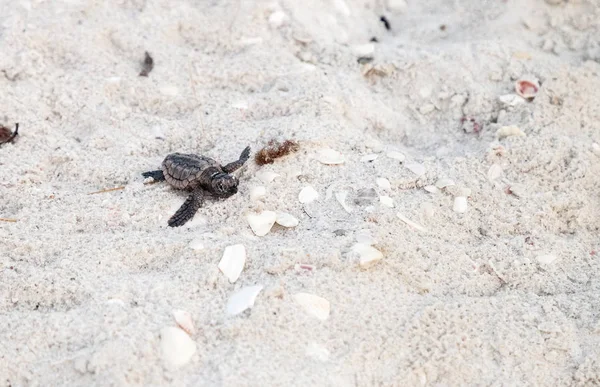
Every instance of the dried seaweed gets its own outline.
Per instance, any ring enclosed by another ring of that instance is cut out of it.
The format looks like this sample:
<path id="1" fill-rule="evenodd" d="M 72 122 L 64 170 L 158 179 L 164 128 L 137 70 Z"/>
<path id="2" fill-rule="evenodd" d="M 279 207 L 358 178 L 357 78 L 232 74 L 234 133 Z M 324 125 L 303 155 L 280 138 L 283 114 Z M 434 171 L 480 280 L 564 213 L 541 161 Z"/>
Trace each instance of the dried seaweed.
<path id="1" fill-rule="evenodd" d="M 274 140 L 270 140 L 267 145 L 257 152 L 255 156 L 255 160 L 256 164 L 260 165 L 271 164 L 277 159 L 294 152 L 298 151 L 299 145 L 296 141 L 288 140 L 281 142 Z"/>

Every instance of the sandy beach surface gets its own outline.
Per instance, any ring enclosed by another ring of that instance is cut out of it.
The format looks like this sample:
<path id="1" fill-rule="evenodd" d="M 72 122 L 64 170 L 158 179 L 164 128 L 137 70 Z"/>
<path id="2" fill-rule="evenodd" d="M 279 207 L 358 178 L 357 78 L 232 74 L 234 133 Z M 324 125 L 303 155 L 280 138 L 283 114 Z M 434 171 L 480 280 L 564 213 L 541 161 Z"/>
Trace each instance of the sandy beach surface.
<path id="1" fill-rule="evenodd" d="M 0 1 L 0 123 L 10 129 L 19 122 L 19 136 L 0 147 L 0 386 L 312 386 L 590 385 L 600 383 L 600 4 L 599 0 L 391 0 L 171 1 L 163 0 L 79 1 Z M 261 167 L 251 158 L 239 172 L 239 193 L 226 200 L 209 200 L 185 227 L 167 228 L 167 221 L 188 194 L 142 178 L 140 173 L 158 168 L 167 153 L 201 153 L 224 163 L 235 160 L 248 144 L 256 152 L 271 139 L 297 141 L 300 150 Z M 218 267 L 228 245 L 247 254 L 239 278 L 230 278 Z M 139 76 L 146 50 L 155 65 L 147 77 Z M 249 226 L 249 218 L 269 233 L 260 236 Z M 269 211 L 289 214 L 279 226 Z"/>

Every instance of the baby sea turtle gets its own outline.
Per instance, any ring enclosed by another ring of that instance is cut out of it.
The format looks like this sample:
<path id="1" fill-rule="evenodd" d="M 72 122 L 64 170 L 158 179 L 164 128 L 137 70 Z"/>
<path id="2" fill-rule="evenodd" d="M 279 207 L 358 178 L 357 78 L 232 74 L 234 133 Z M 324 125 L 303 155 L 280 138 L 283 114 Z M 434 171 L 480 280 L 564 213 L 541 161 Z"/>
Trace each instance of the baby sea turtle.
<path id="1" fill-rule="evenodd" d="M 141 175 L 146 178 L 151 177 L 156 181 L 165 181 L 175 188 L 193 191 L 183 204 L 169 220 L 168 225 L 172 227 L 178 227 L 183 225 L 192 218 L 203 203 L 204 197 L 208 195 L 219 198 L 228 198 L 236 193 L 239 181 L 232 173 L 241 167 L 250 157 L 250 147 L 245 147 L 238 160 L 223 166 L 213 159 L 208 157 L 192 154 L 172 153 L 165 157 L 160 170 L 146 172 Z"/>

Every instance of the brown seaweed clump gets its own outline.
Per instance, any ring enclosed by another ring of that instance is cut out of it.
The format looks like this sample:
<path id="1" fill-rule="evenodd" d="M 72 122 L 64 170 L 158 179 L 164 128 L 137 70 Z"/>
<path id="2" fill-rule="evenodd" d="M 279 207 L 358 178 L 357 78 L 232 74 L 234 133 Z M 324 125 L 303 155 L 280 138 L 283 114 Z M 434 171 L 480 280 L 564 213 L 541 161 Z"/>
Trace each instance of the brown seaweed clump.
<path id="1" fill-rule="evenodd" d="M 295 152 L 299 150 L 299 145 L 296 141 L 290 140 L 286 140 L 281 142 L 274 140 L 270 140 L 265 147 L 256 153 L 255 158 L 255 162 L 259 165 L 272 164 L 276 159 Z"/>

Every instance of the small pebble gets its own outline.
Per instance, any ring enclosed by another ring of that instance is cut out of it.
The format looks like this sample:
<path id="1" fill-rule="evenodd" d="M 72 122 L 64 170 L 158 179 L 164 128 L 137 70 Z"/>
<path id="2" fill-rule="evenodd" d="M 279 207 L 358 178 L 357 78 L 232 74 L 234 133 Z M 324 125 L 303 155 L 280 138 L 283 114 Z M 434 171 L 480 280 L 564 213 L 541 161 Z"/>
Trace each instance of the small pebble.
<path id="1" fill-rule="evenodd" d="M 196 332 L 196 330 L 190 313 L 186 311 L 177 309 L 172 311 L 172 314 L 176 322 L 179 326 L 183 330 L 190 335 L 194 335 Z"/>
<path id="2" fill-rule="evenodd" d="M 299 224 L 299 220 L 290 214 L 281 212 L 277 212 L 276 220 L 276 223 L 284 227 L 290 228 L 295 227 Z"/>
<path id="3" fill-rule="evenodd" d="M 186 332 L 179 328 L 175 327 L 165 327 L 160 331 L 161 340 L 160 344 L 163 360 L 175 368 L 178 368 L 188 363 L 197 350 L 197 344 L 190 338 Z"/>
<path id="4" fill-rule="evenodd" d="M 384 178 L 377 178 L 376 181 L 377 185 L 382 189 L 385 190 L 389 190 L 391 189 L 391 185 L 388 179 Z"/>
<path id="5" fill-rule="evenodd" d="M 320 150 L 317 155 L 317 160 L 322 163 L 328 165 L 333 165 L 342 164 L 345 162 L 344 158 L 341 153 L 335 150 L 329 148 L 325 148 Z"/>
<path id="6" fill-rule="evenodd" d="M 277 214 L 272 211 L 264 211 L 260 213 L 251 213 L 246 216 L 248 222 L 251 228 L 255 235 L 260 236 L 264 236 L 269 233 L 277 218 Z"/>
<path id="7" fill-rule="evenodd" d="M 352 251 L 357 254 L 358 254 L 360 258 L 359 263 L 362 268 L 366 268 L 376 263 L 382 259 L 384 255 L 380 251 L 373 247 L 367 244 L 357 243 L 352 247 Z"/>
<path id="8" fill-rule="evenodd" d="M 405 155 L 400 152 L 395 151 L 391 151 L 387 153 L 387 157 L 397 160 L 401 161 L 402 163 L 405 159 Z"/>
<path id="9" fill-rule="evenodd" d="M 319 195 L 317 191 L 311 186 L 307 186 L 302 189 L 299 194 L 298 198 L 299 202 L 304 204 L 312 202 L 317 199 L 318 199 Z"/>
<path id="10" fill-rule="evenodd" d="M 404 163 L 405 167 L 418 176 L 425 174 L 426 170 L 424 166 L 422 164 L 414 163 L 407 163 L 409 164 L 405 164 Z"/>
<path id="11" fill-rule="evenodd" d="M 363 156 L 362 156 L 360 160 L 362 162 L 370 162 L 375 160 L 379 157 L 378 156 L 377 154 L 368 154 Z"/>
<path id="12" fill-rule="evenodd" d="M 453 211 L 457 212 L 458 213 L 465 213 L 467 210 L 468 206 L 467 197 L 463 196 L 458 196 L 454 198 Z"/>
<path id="13" fill-rule="evenodd" d="M 336 200 L 337 200 L 346 212 L 351 213 L 352 213 L 352 208 L 351 208 L 347 205 L 346 200 L 348 195 L 348 191 L 341 191 L 335 193 Z"/>
<path id="14" fill-rule="evenodd" d="M 330 312 L 330 303 L 325 299 L 316 295 L 307 293 L 296 293 L 293 297 L 296 302 L 303 308 L 305 312 L 314 317 L 320 320 L 324 320 L 328 319 Z"/>
<path id="15" fill-rule="evenodd" d="M 516 126 L 512 125 L 508 126 L 504 126 L 498 129 L 496 133 L 497 137 L 501 139 L 511 136 L 526 136 L 526 135 L 521 129 Z"/>
<path id="16" fill-rule="evenodd" d="M 263 186 L 256 186 L 258 187 L 253 187 L 250 191 L 250 197 L 253 202 L 257 201 L 266 196 L 266 188 Z"/>
<path id="17" fill-rule="evenodd" d="M 361 189 L 357 191 L 357 193 L 356 197 L 354 201 L 357 205 L 364 206 L 372 205 L 377 200 L 378 196 L 378 195 L 375 189 L 371 188 L 366 188 L 368 189 Z"/>
<path id="18" fill-rule="evenodd" d="M 227 303 L 226 310 L 229 315 L 236 315 L 254 306 L 255 300 L 259 293 L 262 291 L 263 287 L 262 285 L 255 285 L 242 288 L 232 295 L 229 299 Z"/>
<path id="19" fill-rule="evenodd" d="M 552 263 L 553 262 L 557 259 L 557 256 L 555 255 L 550 254 L 546 255 L 541 255 L 536 258 L 539 263 L 547 265 Z"/>
<path id="20" fill-rule="evenodd" d="M 246 259 L 246 252 L 245 248 L 242 244 L 239 244 L 226 247 L 222 258 L 218 266 L 219 270 L 228 278 L 231 283 L 234 283 L 239 277 L 244 267 Z"/>
<path id="21" fill-rule="evenodd" d="M 394 203 L 392 198 L 388 196 L 380 196 L 380 203 L 385 206 L 388 207 L 392 208 L 394 207 Z"/>

